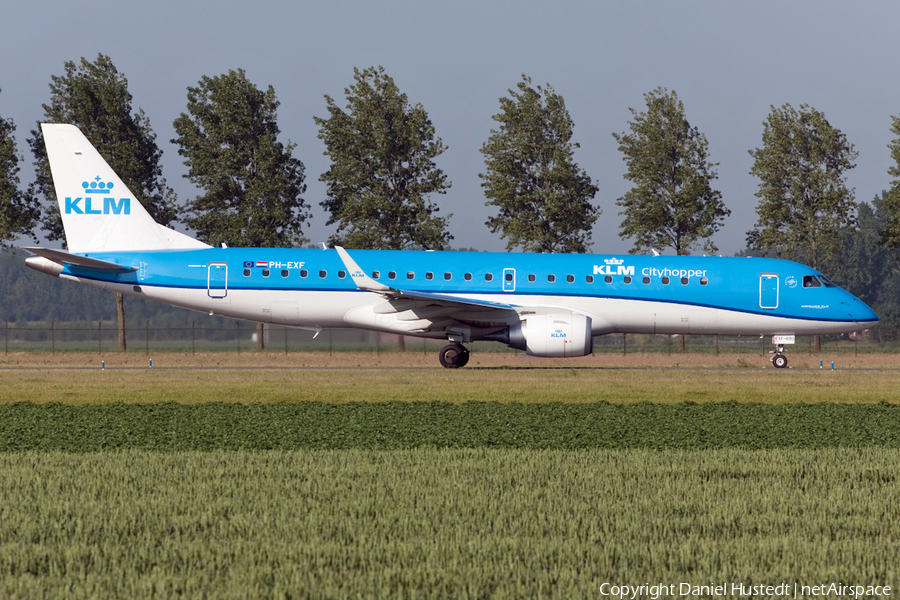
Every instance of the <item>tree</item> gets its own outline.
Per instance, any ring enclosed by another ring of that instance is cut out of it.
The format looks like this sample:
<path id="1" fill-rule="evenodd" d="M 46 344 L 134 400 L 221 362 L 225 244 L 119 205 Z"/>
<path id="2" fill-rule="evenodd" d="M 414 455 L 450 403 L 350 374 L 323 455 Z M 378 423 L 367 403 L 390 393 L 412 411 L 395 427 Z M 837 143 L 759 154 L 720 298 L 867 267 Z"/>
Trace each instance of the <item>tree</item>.
<path id="1" fill-rule="evenodd" d="M 176 220 L 177 209 L 175 195 L 162 176 L 160 161 L 162 151 L 158 148 L 148 119 L 142 110 L 133 111 L 132 99 L 125 76 L 119 72 L 108 56 L 100 54 L 93 63 L 82 57 L 78 65 L 72 61 L 65 62 L 63 76 L 51 76 L 51 103 L 43 105 L 45 122 L 68 123 L 78 126 L 90 141 L 157 222 L 167 226 Z M 36 127 L 29 140 L 36 166 L 36 179 L 29 188 L 30 193 L 42 195 L 46 201 L 41 222 L 49 240 L 64 240 L 64 233 L 40 127 Z M 122 294 L 117 294 L 119 322 L 119 347 L 123 352 L 126 348 L 124 322 L 124 300 Z"/>
<path id="2" fill-rule="evenodd" d="M 818 270 L 820 258 L 833 256 L 841 247 L 841 230 L 854 225 L 854 191 L 846 187 L 845 171 L 853 168 L 857 153 L 841 131 L 830 124 L 822 113 L 804 104 L 798 111 L 787 103 L 781 108 L 773 108 L 764 124 L 763 147 L 748 151 L 755 160 L 750 173 L 760 178 L 759 191 L 755 194 L 760 200 L 756 209 L 758 220 L 755 229 L 748 232 L 748 240 L 763 251 L 789 252 L 802 251 L 811 266 Z"/>
<path id="3" fill-rule="evenodd" d="M 507 238 L 507 251 L 520 246 L 525 252 L 586 252 L 590 245 L 591 229 L 601 212 L 590 203 L 599 189 L 574 161 L 574 151 L 580 145 L 572 142 L 574 123 L 566 108 L 564 100 L 550 85 L 531 87 L 531 79 L 523 74 L 516 91 L 508 89 L 510 97 L 500 98 L 501 112 L 491 117 L 501 125 L 493 131 L 480 150 L 485 157 L 486 173 L 480 175 L 487 199 L 486 206 L 496 206 L 500 214 L 489 218 L 486 224 L 493 233 L 501 232 L 501 238 Z"/>
<path id="4" fill-rule="evenodd" d="M 304 164 L 291 155 L 296 144 L 278 142 L 277 109 L 279 105 L 272 85 L 264 93 L 248 80 L 244 71 L 240 69 L 215 77 L 202 77 L 197 87 L 188 87 L 187 113 L 182 113 L 173 124 L 178 137 L 171 142 L 179 145 L 179 152 L 190 172 L 184 176 L 205 192 L 187 203 L 192 215 L 184 221 L 197 232 L 199 238 L 212 245 L 226 243 L 236 246 L 273 247 L 297 247 L 307 242 L 302 230 L 309 220 L 309 210 L 301 195 L 306 191 Z"/>
<path id="5" fill-rule="evenodd" d="M 874 306 L 881 301 L 882 284 L 890 277 L 893 269 L 890 253 L 879 245 L 879 237 L 884 225 L 884 199 L 876 196 L 871 205 L 865 202 L 858 203 L 855 224 L 844 229 L 840 234 L 841 239 L 840 250 L 833 256 L 822 261 L 823 272 L 831 279 L 870 306 Z"/>
<path id="6" fill-rule="evenodd" d="M 20 180 L 18 175 L 20 156 L 17 151 L 14 135 L 15 127 L 13 121 L 0 118 L 0 245 L 16 239 L 21 235 L 31 234 L 38 221 L 39 215 L 39 205 L 33 195 L 24 193 L 19 189 Z"/>
<path id="7" fill-rule="evenodd" d="M 264 93 L 248 80 L 244 71 L 239 69 L 213 78 L 203 76 L 197 87 L 188 87 L 187 113 L 182 113 L 173 124 L 178 137 L 173 140 L 190 171 L 184 176 L 205 192 L 188 203 L 192 215 L 184 221 L 198 233 L 199 238 L 212 245 L 226 244 L 248 247 L 296 247 L 307 242 L 302 230 L 309 220 L 309 210 L 301 195 L 306 191 L 304 164 L 291 155 L 296 144 L 278 142 L 277 109 L 279 105 L 272 85 Z M 257 333 L 258 350 L 264 348 L 263 323 L 259 323 Z"/>
<path id="8" fill-rule="evenodd" d="M 842 132 L 830 124 L 822 113 L 803 103 L 798 112 L 789 103 L 779 108 L 772 107 L 763 129 L 763 147 L 748 151 L 755 160 L 750 173 L 760 178 L 759 190 L 755 195 L 761 199 L 756 209 L 758 221 L 755 229 L 748 232 L 748 242 L 763 251 L 771 250 L 804 255 L 815 270 L 819 268 L 820 259 L 833 257 L 841 248 L 841 232 L 854 225 L 854 191 L 847 188 L 844 172 L 855 167 L 854 161 L 858 154 Z M 815 335 L 814 348 L 821 351 L 821 338 Z"/>
<path id="9" fill-rule="evenodd" d="M 421 103 L 411 106 L 406 94 L 400 92 L 393 79 L 380 66 L 361 70 L 354 68 L 354 84 L 344 90 L 347 103 L 345 111 L 330 97 L 325 95 L 329 116 L 325 118 L 313 117 L 320 129 L 318 136 L 326 145 L 325 153 L 332 161 L 330 169 L 318 178 L 327 185 L 327 199 L 320 204 L 330 213 L 328 225 L 337 224 L 337 230 L 330 242 L 355 248 L 378 249 L 404 249 L 414 247 L 441 249 L 453 238 L 446 230 L 449 217 L 438 217 L 439 208 L 429 199 L 431 194 L 445 194 L 451 185 L 443 171 L 436 167 L 434 160 L 448 148 L 435 135 L 435 128 Z"/>
<path id="10" fill-rule="evenodd" d="M 882 246 L 892 251 L 900 249 L 900 117 L 892 117 L 892 123 L 891 132 L 898 137 L 891 142 L 888 146 L 894 164 L 888 170 L 889 175 L 894 178 L 891 182 L 891 186 L 883 201 L 883 208 L 886 214 L 886 223 L 881 232 L 880 242 Z"/>
<path id="11" fill-rule="evenodd" d="M 687 121 L 683 104 L 674 92 L 661 87 L 644 95 L 648 111 L 640 113 L 629 107 L 635 121 L 629 122 L 630 134 L 613 134 L 627 166 L 625 177 L 635 186 L 616 202 L 623 210 L 624 219 L 620 227 L 620 236 L 635 238 L 634 252 L 670 246 L 679 255 L 687 254 L 702 241 L 705 252 L 716 253 L 716 247 L 708 238 L 718 230 L 723 220 L 730 212 L 724 205 L 719 191 L 712 189 L 711 182 L 718 177 L 714 169 L 719 164 L 709 162 L 708 144 L 704 135 Z"/>

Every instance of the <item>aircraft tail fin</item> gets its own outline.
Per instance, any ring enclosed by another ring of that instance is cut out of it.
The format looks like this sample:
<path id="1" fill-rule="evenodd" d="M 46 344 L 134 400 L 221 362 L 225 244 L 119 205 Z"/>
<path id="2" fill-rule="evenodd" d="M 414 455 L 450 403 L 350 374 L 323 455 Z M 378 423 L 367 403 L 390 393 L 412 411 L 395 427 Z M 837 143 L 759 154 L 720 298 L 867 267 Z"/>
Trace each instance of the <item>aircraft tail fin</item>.
<path id="1" fill-rule="evenodd" d="M 41 124 L 54 184 L 69 250 L 76 253 L 112 251 L 207 248 L 207 244 L 156 223 L 146 210 L 79 129 L 73 124 Z"/>

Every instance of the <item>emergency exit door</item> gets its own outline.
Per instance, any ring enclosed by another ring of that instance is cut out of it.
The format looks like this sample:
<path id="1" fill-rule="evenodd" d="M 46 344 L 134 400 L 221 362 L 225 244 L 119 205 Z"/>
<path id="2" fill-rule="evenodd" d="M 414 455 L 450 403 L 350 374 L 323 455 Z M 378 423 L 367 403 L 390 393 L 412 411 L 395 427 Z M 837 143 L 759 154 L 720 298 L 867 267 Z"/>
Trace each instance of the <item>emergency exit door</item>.
<path id="1" fill-rule="evenodd" d="M 516 287 L 516 270 L 513 268 L 507 268 L 503 270 L 503 292 L 514 292 Z"/>

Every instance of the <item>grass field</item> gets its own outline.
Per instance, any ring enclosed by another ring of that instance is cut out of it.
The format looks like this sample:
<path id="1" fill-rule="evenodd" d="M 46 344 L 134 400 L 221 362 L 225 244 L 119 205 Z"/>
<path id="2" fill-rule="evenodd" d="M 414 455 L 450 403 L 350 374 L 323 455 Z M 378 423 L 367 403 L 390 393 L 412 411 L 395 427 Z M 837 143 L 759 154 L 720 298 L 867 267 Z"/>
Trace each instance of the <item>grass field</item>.
<path id="1" fill-rule="evenodd" d="M 22 402 L 84 404 L 176 402 L 186 404 L 217 402 L 260 403 L 314 401 L 332 403 L 402 401 L 449 402 L 486 401 L 532 403 L 561 402 L 661 403 L 704 402 L 821 403 L 872 403 L 900 401 L 900 364 L 892 357 L 884 357 L 878 370 L 762 369 L 768 362 L 760 356 L 754 368 L 740 367 L 734 358 L 699 357 L 679 367 L 664 366 L 682 363 L 620 356 L 616 361 L 599 362 L 598 358 L 546 360 L 500 355 L 479 358 L 487 364 L 449 371 L 433 364 L 432 357 L 393 355 L 374 368 L 367 365 L 368 355 L 295 355 L 240 356 L 232 355 L 161 355 L 150 369 L 148 359 L 134 355 L 112 356 L 101 371 L 99 361 L 79 355 L 19 355 L 0 362 L 0 403 Z M 647 362 L 654 368 L 639 368 Z"/>
<path id="2" fill-rule="evenodd" d="M 900 572 L 900 451 L 879 449 L 807 451 L 513 451 L 424 449 L 392 452 L 344 451 L 163 453 L 125 452 L 91 454 L 25 453 L 0 455 L 0 597 L 414 598 L 597 598 L 603 583 L 789 582 L 898 583 Z"/>
<path id="3" fill-rule="evenodd" d="M 187 597 L 232 598 L 597 598 L 602 584 L 765 583 L 900 585 L 900 357 L 844 358 L 837 371 L 819 370 L 816 358 L 793 370 L 764 369 L 764 357 L 587 357 L 570 361 L 540 361 L 516 355 L 474 356 L 469 368 L 451 372 L 434 366 L 434 356 L 348 354 L 158 355 L 151 370 L 139 354 L 109 355 L 101 372 L 97 356 L 25 354 L 0 357 L 0 598 Z"/>

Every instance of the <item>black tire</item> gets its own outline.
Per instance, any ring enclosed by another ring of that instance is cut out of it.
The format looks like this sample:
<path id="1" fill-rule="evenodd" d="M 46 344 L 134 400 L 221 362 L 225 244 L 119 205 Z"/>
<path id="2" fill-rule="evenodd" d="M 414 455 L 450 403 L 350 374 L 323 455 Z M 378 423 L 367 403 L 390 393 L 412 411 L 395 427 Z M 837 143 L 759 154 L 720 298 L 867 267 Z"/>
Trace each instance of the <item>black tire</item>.
<path id="1" fill-rule="evenodd" d="M 439 360 L 442 366 L 446 368 L 458 368 L 464 364 L 462 356 L 465 354 L 465 350 L 460 344 L 449 344 L 441 349 L 439 353 Z"/>
<path id="2" fill-rule="evenodd" d="M 469 350 L 463 347 L 458 366 L 461 368 L 467 365 L 468 361 L 469 363 L 470 354 Z"/>
<path id="3" fill-rule="evenodd" d="M 773 358 L 773 365 L 777 368 L 785 368 L 788 362 L 786 357 L 782 354 L 776 354 Z"/>

